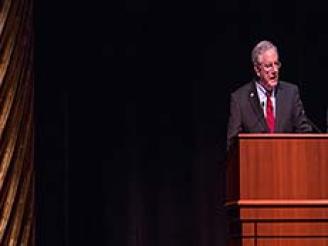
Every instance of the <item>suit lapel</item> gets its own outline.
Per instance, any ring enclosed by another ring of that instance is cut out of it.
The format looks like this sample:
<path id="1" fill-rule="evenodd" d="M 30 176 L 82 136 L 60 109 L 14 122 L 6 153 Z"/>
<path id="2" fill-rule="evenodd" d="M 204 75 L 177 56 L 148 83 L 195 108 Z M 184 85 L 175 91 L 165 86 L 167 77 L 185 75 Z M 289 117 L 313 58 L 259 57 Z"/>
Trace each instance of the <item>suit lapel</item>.
<path id="1" fill-rule="evenodd" d="M 269 130 L 266 123 L 262 107 L 261 107 L 257 91 L 255 82 L 254 80 L 251 84 L 251 86 L 248 96 L 249 94 L 249 100 L 253 110 L 256 116 L 257 115 L 261 117 L 260 118 L 256 120 L 259 120 L 261 124 L 268 133 Z"/>

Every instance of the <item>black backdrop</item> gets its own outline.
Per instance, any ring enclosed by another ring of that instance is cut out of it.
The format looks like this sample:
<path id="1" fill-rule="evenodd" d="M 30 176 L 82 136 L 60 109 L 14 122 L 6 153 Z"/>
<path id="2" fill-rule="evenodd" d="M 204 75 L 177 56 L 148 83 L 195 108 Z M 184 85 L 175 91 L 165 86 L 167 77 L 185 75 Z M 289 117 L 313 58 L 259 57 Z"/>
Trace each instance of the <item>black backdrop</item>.
<path id="1" fill-rule="evenodd" d="M 167 1 L 128 0 L 116 2 L 49 2 L 36 4 L 36 119 L 37 133 L 36 137 L 37 205 L 37 245 L 125 245 L 129 246 L 180 245 L 224 245 L 226 226 L 223 206 L 224 196 L 224 154 L 229 93 L 252 78 L 250 51 L 257 41 L 268 38 L 278 45 L 283 66 L 281 78 L 300 85 L 302 98 L 308 115 L 320 128 L 325 129 L 325 109 L 327 101 L 328 30 L 325 23 L 327 14 L 322 3 L 252 1 L 232 0 L 223 2 L 211 0 L 199 1 Z"/>

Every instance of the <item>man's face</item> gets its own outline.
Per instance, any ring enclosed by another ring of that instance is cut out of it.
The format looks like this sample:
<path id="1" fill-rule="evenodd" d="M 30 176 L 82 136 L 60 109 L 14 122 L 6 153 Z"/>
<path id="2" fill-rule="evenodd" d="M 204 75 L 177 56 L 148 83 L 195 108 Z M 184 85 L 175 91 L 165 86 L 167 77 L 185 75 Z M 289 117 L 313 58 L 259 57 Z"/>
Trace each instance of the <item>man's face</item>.
<path id="1" fill-rule="evenodd" d="M 279 71 L 281 64 L 279 61 L 278 55 L 275 49 L 271 49 L 267 50 L 258 57 L 258 64 L 254 66 L 255 71 L 258 76 L 263 84 L 263 86 L 270 90 L 276 86 L 278 82 L 279 72 Z"/>

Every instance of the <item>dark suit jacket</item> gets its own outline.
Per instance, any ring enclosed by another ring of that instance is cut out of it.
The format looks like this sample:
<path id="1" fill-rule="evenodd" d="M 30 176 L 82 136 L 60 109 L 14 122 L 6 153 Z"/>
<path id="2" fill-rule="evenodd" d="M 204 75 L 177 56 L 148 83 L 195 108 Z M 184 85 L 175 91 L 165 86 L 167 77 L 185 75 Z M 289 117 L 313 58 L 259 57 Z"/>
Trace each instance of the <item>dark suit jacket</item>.
<path id="1" fill-rule="evenodd" d="M 265 133 L 269 132 L 264 115 L 263 110 L 260 104 L 259 98 L 257 93 L 255 81 L 253 81 L 238 89 L 233 93 L 231 94 L 230 105 L 230 114 L 227 132 L 227 146 L 230 147 L 233 142 L 233 139 L 240 133 Z M 276 107 L 275 128 L 275 132 L 280 133 L 307 132 L 311 132 L 312 128 L 307 120 L 300 97 L 298 88 L 297 86 L 280 80 L 276 89 Z"/>

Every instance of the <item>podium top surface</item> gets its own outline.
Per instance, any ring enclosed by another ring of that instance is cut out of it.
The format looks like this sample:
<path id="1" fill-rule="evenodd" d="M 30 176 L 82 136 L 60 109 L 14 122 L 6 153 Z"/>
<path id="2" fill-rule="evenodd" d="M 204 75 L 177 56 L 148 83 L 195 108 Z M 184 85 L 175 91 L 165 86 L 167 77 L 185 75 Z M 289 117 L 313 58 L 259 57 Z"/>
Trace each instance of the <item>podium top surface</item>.
<path id="1" fill-rule="evenodd" d="M 273 133 L 275 134 L 269 133 L 242 133 L 238 134 L 238 136 L 239 139 L 280 139 L 284 138 L 285 139 L 328 139 L 328 133 L 312 134 L 314 133 L 308 134 L 310 133 Z"/>

